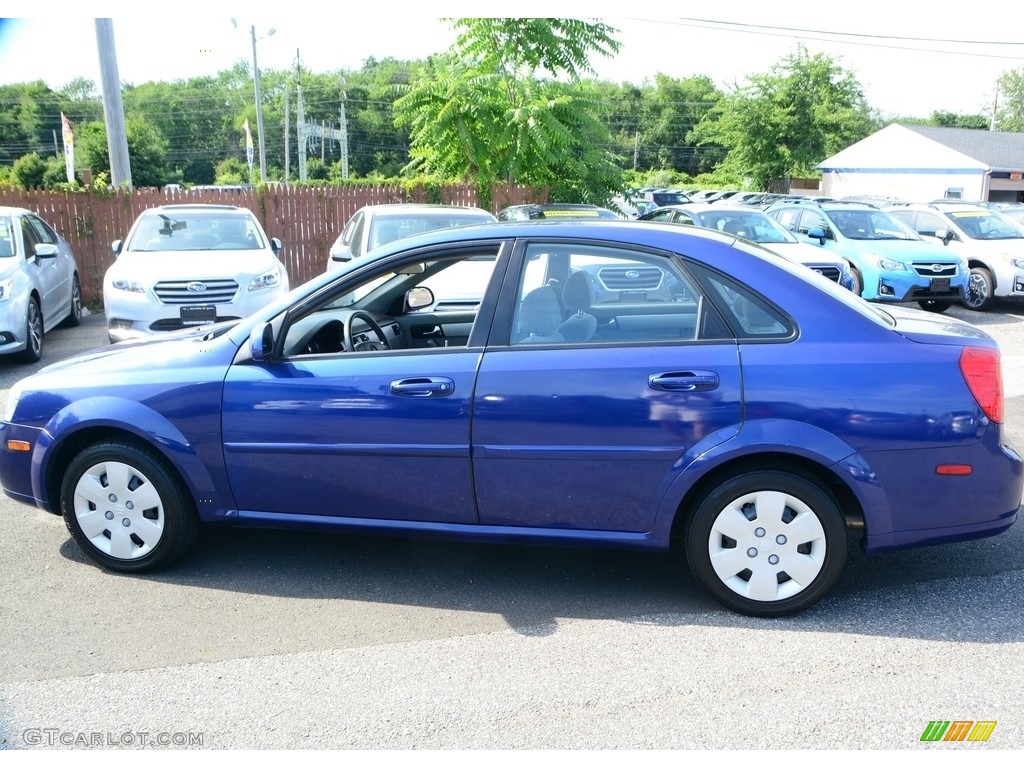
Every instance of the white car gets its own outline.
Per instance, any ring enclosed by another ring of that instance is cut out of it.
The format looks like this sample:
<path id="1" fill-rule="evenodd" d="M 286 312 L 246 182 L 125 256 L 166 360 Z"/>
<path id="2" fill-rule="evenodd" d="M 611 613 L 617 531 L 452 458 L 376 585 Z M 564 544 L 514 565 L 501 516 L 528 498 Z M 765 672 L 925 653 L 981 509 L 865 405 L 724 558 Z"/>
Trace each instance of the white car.
<path id="1" fill-rule="evenodd" d="M 280 240 L 268 238 L 252 212 L 239 206 L 195 204 L 162 206 L 144 211 L 137 219 L 124 242 L 117 240 L 112 245 L 117 260 L 106 272 L 103 285 L 104 308 L 110 342 L 142 338 L 152 334 L 243 318 L 289 291 L 288 271 L 278 257 L 282 247 Z"/>
<path id="2" fill-rule="evenodd" d="M 41 359 L 44 333 L 59 324 L 74 326 L 79 324 L 82 311 L 81 287 L 76 261 L 69 245 L 54 229 L 33 212 L 22 208 L 0 207 L 0 355 L 17 354 L 24 362 L 35 362 Z"/>
<path id="3" fill-rule="evenodd" d="M 330 249 L 326 271 L 338 270 L 344 263 L 362 256 L 372 249 L 402 238 L 438 229 L 493 222 L 497 220 L 491 213 L 479 208 L 463 206 L 432 204 L 382 204 L 365 206 L 353 214 Z"/>
<path id="4" fill-rule="evenodd" d="M 970 286 L 962 302 L 969 308 L 981 311 L 990 307 L 995 298 L 1024 298 L 1024 232 L 1017 223 L 1004 216 L 997 210 L 976 204 L 955 202 L 936 202 L 885 208 L 886 211 L 915 230 L 922 237 L 940 239 L 953 252 L 967 259 L 971 274 Z"/>

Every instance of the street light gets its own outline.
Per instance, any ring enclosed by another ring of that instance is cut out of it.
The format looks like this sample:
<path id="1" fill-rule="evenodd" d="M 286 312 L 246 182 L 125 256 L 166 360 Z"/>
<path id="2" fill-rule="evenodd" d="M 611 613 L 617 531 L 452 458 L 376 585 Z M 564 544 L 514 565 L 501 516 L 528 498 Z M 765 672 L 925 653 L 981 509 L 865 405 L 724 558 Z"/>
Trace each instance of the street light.
<path id="1" fill-rule="evenodd" d="M 257 117 L 258 147 L 260 163 L 260 172 L 261 182 L 266 183 L 267 179 L 266 168 L 265 143 L 263 126 L 262 107 L 257 56 L 257 38 L 255 25 L 251 25 L 250 29 L 252 44 L 254 91 Z M 273 36 L 276 32 L 275 28 L 270 28 L 267 33 L 267 37 Z M 237 20 L 233 17 L 231 21 L 235 29 L 240 28 Z"/>

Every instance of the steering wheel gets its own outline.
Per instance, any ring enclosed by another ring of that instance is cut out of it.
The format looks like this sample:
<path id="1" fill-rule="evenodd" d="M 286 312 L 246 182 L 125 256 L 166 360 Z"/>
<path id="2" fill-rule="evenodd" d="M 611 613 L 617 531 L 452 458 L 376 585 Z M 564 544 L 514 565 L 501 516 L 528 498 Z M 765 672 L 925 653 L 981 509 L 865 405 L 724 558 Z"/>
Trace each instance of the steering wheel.
<path id="1" fill-rule="evenodd" d="M 391 349 L 384 330 L 370 315 L 362 311 L 355 311 L 348 318 L 344 325 L 344 342 L 347 349 L 354 352 L 364 351 L 387 350 Z M 379 341 L 366 340 L 356 343 L 354 339 L 353 326 L 356 320 L 360 320 L 367 325 L 372 332 L 377 335 Z"/>

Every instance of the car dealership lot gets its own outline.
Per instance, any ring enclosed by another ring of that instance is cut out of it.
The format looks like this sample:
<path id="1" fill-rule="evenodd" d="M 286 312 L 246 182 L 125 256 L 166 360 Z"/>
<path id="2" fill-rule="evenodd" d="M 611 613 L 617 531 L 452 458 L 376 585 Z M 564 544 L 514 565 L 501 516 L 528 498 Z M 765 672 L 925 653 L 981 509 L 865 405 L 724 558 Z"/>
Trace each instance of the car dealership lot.
<path id="1" fill-rule="evenodd" d="M 194 554 L 150 577 L 106 574 L 86 562 L 60 519 L 2 498 L 0 516 L 5 534 L 0 552 L 0 737 L 4 746 L 75 746 L 99 733 L 122 741 L 101 746 L 140 746 L 143 734 L 199 734 L 204 748 L 753 748 L 1020 749 L 1024 744 L 1023 660 L 1024 528 L 1020 522 L 1000 536 L 979 541 L 864 557 L 854 548 L 838 587 L 816 607 L 790 620 L 755 620 L 729 613 L 701 593 L 681 558 L 652 554 L 248 530 L 207 532 Z M 999 304 L 992 313 L 948 310 L 992 332 L 1002 347 L 1008 433 L 1017 446 L 1024 444 L 1024 306 Z M 932 720 L 997 721 L 985 744 L 922 744 L 920 735 Z M 87 316 L 78 329 L 59 329 L 49 336 L 45 362 L 107 342 L 103 316 Z M 13 382 L 37 368 L 0 360 L 0 399 Z"/>

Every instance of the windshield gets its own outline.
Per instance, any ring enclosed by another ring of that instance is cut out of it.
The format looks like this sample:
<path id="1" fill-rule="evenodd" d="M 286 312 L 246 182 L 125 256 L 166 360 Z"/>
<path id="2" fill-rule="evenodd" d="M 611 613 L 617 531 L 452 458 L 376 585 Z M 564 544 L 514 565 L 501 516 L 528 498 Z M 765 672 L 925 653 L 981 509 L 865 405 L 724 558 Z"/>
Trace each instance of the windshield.
<path id="1" fill-rule="evenodd" d="M 0 217 L 0 258 L 11 257 L 15 255 L 15 242 L 13 229 L 10 217 Z"/>
<path id="2" fill-rule="evenodd" d="M 827 212 L 831 219 L 833 224 L 843 236 L 855 240 L 921 240 L 913 231 L 885 212 L 874 210 L 831 210 Z"/>
<path id="3" fill-rule="evenodd" d="M 136 252 L 196 251 L 217 250 L 259 250 L 266 247 L 264 237 L 257 223 L 249 214 L 230 212 L 204 212 L 176 211 L 143 214 L 132 235 L 127 249 Z"/>
<path id="4" fill-rule="evenodd" d="M 780 225 L 766 215 L 755 212 L 719 211 L 709 211 L 695 214 L 701 225 L 708 228 L 716 229 L 743 237 L 754 242 L 774 244 L 783 243 L 794 243 L 799 241 Z"/>
<path id="5" fill-rule="evenodd" d="M 986 240 L 1020 239 L 1024 237 L 1018 225 L 996 212 L 984 210 L 970 211 L 951 212 L 947 214 L 967 236 L 973 239 Z"/>

